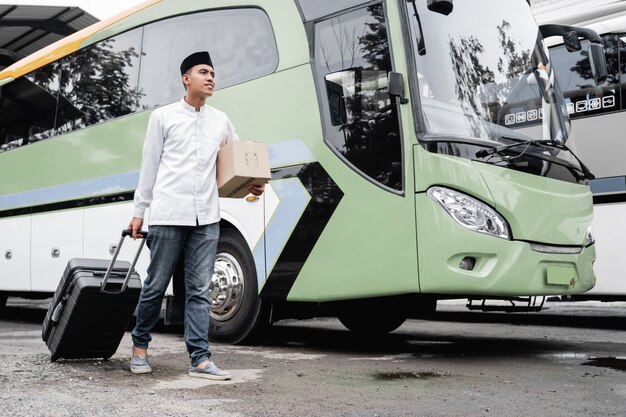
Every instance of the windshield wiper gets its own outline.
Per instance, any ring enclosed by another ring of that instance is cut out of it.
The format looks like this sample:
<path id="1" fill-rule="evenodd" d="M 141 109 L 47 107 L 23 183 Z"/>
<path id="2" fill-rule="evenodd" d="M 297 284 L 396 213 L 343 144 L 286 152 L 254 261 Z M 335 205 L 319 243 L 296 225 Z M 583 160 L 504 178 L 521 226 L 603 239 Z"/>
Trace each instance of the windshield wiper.
<path id="1" fill-rule="evenodd" d="M 569 152 L 573 156 L 580 166 L 580 169 L 573 167 L 571 163 L 568 163 L 571 167 L 581 172 L 585 178 L 582 179 L 595 179 L 595 177 L 586 166 L 578 157 L 574 152 L 562 143 L 549 140 L 544 140 L 530 139 L 505 145 L 495 146 L 488 149 L 482 149 L 476 152 L 475 156 L 478 158 L 482 158 L 488 156 L 500 153 L 513 147 L 534 145 L 538 146 L 541 145 L 545 145 Z M 504 139 L 508 139 L 513 140 L 513 138 L 505 137 L 501 137 Z M 526 148 L 524 151 L 519 156 L 525 153 Z"/>
<path id="2" fill-rule="evenodd" d="M 575 153 L 564 144 L 559 142 L 553 142 L 549 141 L 548 145 L 555 147 L 562 150 L 565 150 L 571 154 L 576 160 L 579 164 L 584 176 L 588 179 L 592 180 L 596 178 L 595 177 L 582 161 L 578 157 Z"/>
<path id="3" fill-rule="evenodd" d="M 475 157 L 482 158 L 491 155 L 499 153 L 506 150 L 514 147 L 527 145 L 534 144 L 543 144 L 550 145 L 554 143 L 549 140 L 540 140 L 531 139 L 504 145 L 499 146 L 495 146 L 487 149 L 482 149 L 476 152 Z M 514 140 L 513 138 L 505 137 L 501 138 L 506 139 Z"/>

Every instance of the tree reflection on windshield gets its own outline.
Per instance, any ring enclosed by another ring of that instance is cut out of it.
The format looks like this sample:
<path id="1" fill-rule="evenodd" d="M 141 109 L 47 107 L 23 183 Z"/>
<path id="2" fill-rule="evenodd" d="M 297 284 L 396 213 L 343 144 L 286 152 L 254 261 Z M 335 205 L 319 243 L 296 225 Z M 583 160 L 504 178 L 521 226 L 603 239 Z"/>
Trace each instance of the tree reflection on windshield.
<path id="1" fill-rule="evenodd" d="M 484 53 L 484 47 L 475 37 L 471 36 L 467 37 L 461 36 L 458 43 L 454 42 L 452 37 L 449 38 L 449 44 L 450 56 L 454 73 L 456 80 L 455 90 L 458 98 L 467 120 L 469 122 L 472 134 L 477 137 L 481 136 L 482 121 L 485 117 L 483 110 L 477 101 L 478 96 L 476 93 L 479 87 L 494 82 L 495 78 L 493 71 L 487 67 L 483 66 L 478 55 Z"/>
<path id="2" fill-rule="evenodd" d="M 497 65 L 493 69 L 483 63 L 488 60 L 482 56 L 486 54 L 484 45 L 474 36 L 459 36 L 457 43 L 450 35 L 448 43 L 453 70 L 456 80 L 455 91 L 473 135 L 479 137 L 485 134 L 494 135 L 485 125 L 485 121 L 502 125 L 508 124 L 502 111 L 504 106 L 510 109 L 515 105 L 523 105 L 525 109 L 531 107 L 538 111 L 540 105 L 538 92 L 524 84 L 519 87 L 520 80 L 528 73 L 531 66 L 532 52 L 510 36 L 511 24 L 504 19 L 501 25 L 497 26 L 498 36 L 498 45 L 501 51 L 497 61 Z"/>

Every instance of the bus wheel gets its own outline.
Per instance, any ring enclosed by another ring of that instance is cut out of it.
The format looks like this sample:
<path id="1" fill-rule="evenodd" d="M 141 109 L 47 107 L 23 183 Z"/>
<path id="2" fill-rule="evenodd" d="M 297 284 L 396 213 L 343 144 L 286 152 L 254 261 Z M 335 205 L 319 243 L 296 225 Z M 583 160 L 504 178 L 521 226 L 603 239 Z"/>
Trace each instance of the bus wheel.
<path id="1" fill-rule="evenodd" d="M 250 342 L 264 330 L 269 324 L 269 309 L 265 307 L 258 294 L 258 284 L 256 270 L 253 257 L 245 240 L 237 230 L 230 228 L 222 228 L 217 248 L 215 267 L 210 289 L 210 319 L 209 338 L 214 341 L 234 343 L 241 343 Z"/>
<path id="2" fill-rule="evenodd" d="M 350 302 L 340 307 L 337 313 L 338 318 L 343 325 L 351 331 L 358 334 L 379 335 L 385 334 L 391 332 L 401 326 L 407 318 L 406 313 L 403 308 L 398 308 L 384 301 L 379 300 L 375 301 L 370 301 Z"/>

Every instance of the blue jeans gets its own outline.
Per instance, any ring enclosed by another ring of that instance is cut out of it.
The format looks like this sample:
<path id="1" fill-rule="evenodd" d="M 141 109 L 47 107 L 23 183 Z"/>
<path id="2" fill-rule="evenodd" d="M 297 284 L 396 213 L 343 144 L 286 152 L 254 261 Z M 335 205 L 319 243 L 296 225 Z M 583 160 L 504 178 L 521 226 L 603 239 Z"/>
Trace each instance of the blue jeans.
<path id="1" fill-rule="evenodd" d="M 209 321 L 209 287 L 214 269 L 219 231 L 219 222 L 202 226 L 170 226 L 158 225 L 150 226 L 148 240 L 151 253 L 151 259 L 147 275 L 142 288 L 138 304 L 136 325 L 132 332 L 133 345 L 147 350 L 151 337 L 150 333 L 159 319 L 163 297 L 181 254 L 184 250 L 184 261 L 186 297 L 184 325 L 185 329 L 185 341 L 190 357 L 192 366 L 196 366 L 211 356 L 208 343 Z"/>

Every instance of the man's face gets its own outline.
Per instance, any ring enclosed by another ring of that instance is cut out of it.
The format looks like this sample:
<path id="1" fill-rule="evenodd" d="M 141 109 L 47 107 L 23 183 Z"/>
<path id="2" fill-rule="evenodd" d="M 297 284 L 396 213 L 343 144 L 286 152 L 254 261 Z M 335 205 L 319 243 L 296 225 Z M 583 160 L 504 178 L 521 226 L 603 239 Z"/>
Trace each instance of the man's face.
<path id="1" fill-rule="evenodd" d="M 192 67 L 188 72 L 183 75 L 183 82 L 186 87 L 187 94 L 201 96 L 205 98 L 212 96 L 215 86 L 215 72 L 211 66 L 204 64 L 200 64 Z"/>

